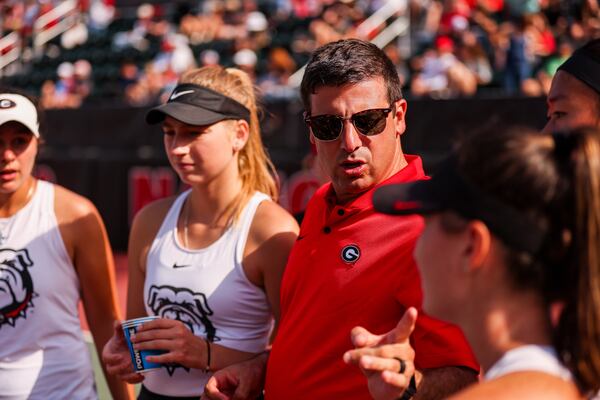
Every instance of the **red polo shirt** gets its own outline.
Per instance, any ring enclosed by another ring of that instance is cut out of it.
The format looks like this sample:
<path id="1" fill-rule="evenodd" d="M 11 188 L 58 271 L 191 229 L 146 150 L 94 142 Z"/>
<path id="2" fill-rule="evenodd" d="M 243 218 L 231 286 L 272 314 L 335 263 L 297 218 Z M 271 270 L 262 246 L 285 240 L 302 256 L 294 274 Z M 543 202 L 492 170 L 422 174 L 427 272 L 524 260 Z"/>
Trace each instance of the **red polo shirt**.
<path id="1" fill-rule="evenodd" d="M 375 333 L 384 333 L 394 328 L 408 306 L 421 307 L 422 294 L 419 274 L 412 255 L 416 241 L 424 226 L 420 216 L 398 217 L 375 212 L 372 205 L 373 188 L 344 206 L 337 206 L 331 185 L 327 184 L 319 189 L 308 204 L 298 239 L 291 252 L 281 286 L 281 318 L 278 332 L 268 362 L 265 392 L 267 400 L 320 399 L 370 399 L 366 379 L 357 367 L 346 365 L 342 359 L 344 352 L 353 348 L 350 338 L 350 329 L 359 325 Z M 416 352 L 416 365 L 418 369 L 448 366 L 466 366 L 478 371 L 479 367 L 462 333 L 457 327 L 428 317 L 420 312 L 411 340 Z M 421 158 L 407 155 L 408 166 L 381 184 L 406 182 L 425 178 Z"/>

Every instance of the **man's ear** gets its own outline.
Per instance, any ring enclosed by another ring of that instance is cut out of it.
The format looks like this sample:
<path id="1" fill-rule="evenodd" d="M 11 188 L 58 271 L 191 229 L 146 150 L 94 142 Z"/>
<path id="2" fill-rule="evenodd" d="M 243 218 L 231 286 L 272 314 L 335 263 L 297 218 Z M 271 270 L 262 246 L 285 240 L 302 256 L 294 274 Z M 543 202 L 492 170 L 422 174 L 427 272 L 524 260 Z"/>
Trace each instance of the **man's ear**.
<path id="1" fill-rule="evenodd" d="M 469 222 L 468 229 L 468 238 L 467 236 L 468 243 L 465 248 L 466 268 L 471 271 L 479 268 L 482 266 L 489 255 L 492 240 L 491 233 L 486 225 L 481 221 L 475 220 Z"/>
<path id="2" fill-rule="evenodd" d="M 233 149 L 237 152 L 241 150 L 246 144 L 249 138 L 249 125 L 247 121 L 243 120 L 236 120 L 235 123 L 235 130 L 234 128 L 235 135 L 233 139 Z"/>
<path id="3" fill-rule="evenodd" d="M 396 127 L 396 135 L 399 136 L 405 132 L 406 128 L 406 123 L 405 119 L 407 108 L 407 103 L 405 99 L 400 99 L 395 102 L 395 112 L 394 119 Z"/>
<path id="4" fill-rule="evenodd" d="M 312 131 L 309 123 L 306 123 L 306 126 L 308 130 L 309 134 L 309 139 L 310 143 L 314 145 L 315 143 L 315 139 L 312 133 Z M 304 111 L 302 115 L 304 120 L 306 121 L 309 115 L 307 111 Z"/>

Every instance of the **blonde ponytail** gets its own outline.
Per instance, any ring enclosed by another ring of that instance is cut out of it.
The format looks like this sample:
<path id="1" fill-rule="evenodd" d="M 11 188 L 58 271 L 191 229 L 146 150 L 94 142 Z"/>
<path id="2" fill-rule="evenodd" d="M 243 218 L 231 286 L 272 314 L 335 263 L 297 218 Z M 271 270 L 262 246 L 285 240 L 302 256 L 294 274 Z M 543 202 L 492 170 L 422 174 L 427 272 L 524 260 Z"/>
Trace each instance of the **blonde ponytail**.
<path id="1" fill-rule="evenodd" d="M 233 68 L 224 68 L 220 66 L 209 66 L 185 72 L 178 83 L 191 83 L 206 87 L 238 101 L 250 110 L 249 137 L 245 146 L 238 153 L 238 169 L 240 178 L 242 182 L 242 191 L 230 208 L 232 219 L 236 220 L 246 204 L 255 191 L 260 191 L 270 196 L 276 202 L 278 198 L 278 187 L 275 180 L 276 174 L 275 168 L 267 154 L 261 138 L 255 89 L 249 76 L 241 70 Z"/>

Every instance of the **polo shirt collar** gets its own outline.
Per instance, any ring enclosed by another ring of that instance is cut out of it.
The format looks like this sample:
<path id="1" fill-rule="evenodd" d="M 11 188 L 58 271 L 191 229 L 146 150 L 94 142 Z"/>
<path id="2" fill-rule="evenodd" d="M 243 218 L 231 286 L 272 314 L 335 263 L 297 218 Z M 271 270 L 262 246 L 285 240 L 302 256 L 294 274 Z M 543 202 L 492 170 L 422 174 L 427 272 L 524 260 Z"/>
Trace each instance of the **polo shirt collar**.
<path id="1" fill-rule="evenodd" d="M 356 210 L 362 210 L 373 207 L 372 200 L 373 192 L 381 186 L 397 183 L 404 183 L 425 178 L 425 175 L 421 158 L 418 156 L 405 154 L 407 165 L 395 174 L 384 181 L 381 182 L 352 200 L 342 205 L 338 205 L 335 192 L 331 183 L 329 182 L 324 199 L 329 207 L 339 206 L 349 211 Z"/>

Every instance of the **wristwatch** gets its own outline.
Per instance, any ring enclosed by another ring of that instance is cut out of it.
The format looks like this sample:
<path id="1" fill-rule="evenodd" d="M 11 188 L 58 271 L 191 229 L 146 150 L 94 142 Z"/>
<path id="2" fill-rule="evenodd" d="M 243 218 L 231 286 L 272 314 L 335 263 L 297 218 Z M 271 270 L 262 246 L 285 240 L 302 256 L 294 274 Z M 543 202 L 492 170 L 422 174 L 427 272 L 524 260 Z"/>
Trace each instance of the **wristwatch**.
<path id="1" fill-rule="evenodd" d="M 416 379 L 414 373 L 409 383 L 409 385 L 405 390 L 402 395 L 398 400 L 409 400 L 413 398 L 417 391 Z"/>

